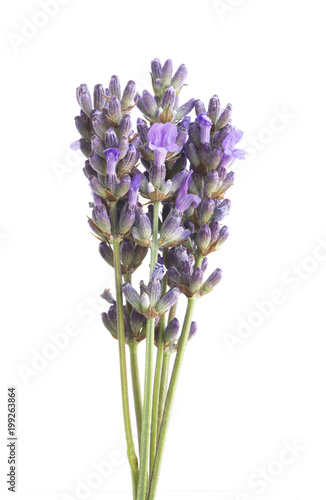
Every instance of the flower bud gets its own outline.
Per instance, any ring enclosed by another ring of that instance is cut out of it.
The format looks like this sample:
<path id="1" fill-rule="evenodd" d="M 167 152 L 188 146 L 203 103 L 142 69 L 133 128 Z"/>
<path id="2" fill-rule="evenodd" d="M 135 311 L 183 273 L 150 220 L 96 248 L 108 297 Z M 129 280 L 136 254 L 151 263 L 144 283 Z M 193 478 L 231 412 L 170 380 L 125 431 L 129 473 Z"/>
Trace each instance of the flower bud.
<path id="1" fill-rule="evenodd" d="M 82 84 L 77 88 L 76 93 L 77 100 L 81 108 L 88 117 L 91 117 L 92 113 L 92 101 L 90 92 L 87 85 L 86 84 Z"/>
<path id="2" fill-rule="evenodd" d="M 132 129 L 132 125 L 131 118 L 129 114 L 124 114 L 120 121 L 118 129 L 119 137 L 125 136 L 124 137 L 128 138 L 130 134 Z"/>
<path id="3" fill-rule="evenodd" d="M 169 85 L 170 87 L 172 77 L 173 69 L 173 65 L 171 60 L 169 58 L 164 64 L 162 70 L 162 75 L 161 79 L 164 86 L 166 89 Z"/>
<path id="4" fill-rule="evenodd" d="M 91 152 L 89 156 L 89 160 L 91 165 L 93 169 L 101 175 L 105 175 L 106 173 L 107 165 L 105 159 L 101 157 L 94 152 Z"/>
<path id="5" fill-rule="evenodd" d="M 122 160 L 127 154 L 129 150 L 129 141 L 127 137 L 123 136 L 122 136 L 119 141 L 118 148 L 120 151 L 119 161 L 120 160 Z M 133 145 L 134 147 L 134 144 Z"/>
<path id="6" fill-rule="evenodd" d="M 216 170 L 211 170 L 208 174 L 205 180 L 204 192 L 204 196 L 207 197 L 211 197 L 214 192 L 216 191 L 219 180 L 219 178 L 218 174 Z"/>
<path id="7" fill-rule="evenodd" d="M 118 76 L 114 75 L 111 78 L 109 86 L 109 90 L 110 94 L 111 97 L 116 96 L 119 101 L 121 98 L 121 89 L 120 82 Z"/>
<path id="8" fill-rule="evenodd" d="M 113 253 L 111 248 L 106 242 L 102 241 L 99 245 L 99 252 L 101 256 L 106 262 L 108 264 L 113 267 Z"/>
<path id="9" fill-rule="evenodd" d="M 171 112 L 174 108 L 175 103 L 176 99 L 176 92 L 174 87 L 170 85 L 165 91 L 162 97 L 161 104 L 162 107 L 164 111 L 171 110 Z"/>
<path id="10" fill-rule="evenodd" d="M 126 299 L 135 309 L 140 310 L 142 309 L 141 298 L 140 296 L 134 288 L 128 283 L 124 283 L 122 286 L 122 291 Z"/>
<path id="11" fill-rule="evenodd" d="M 166 168 L 164 163 L 160 165 L 153 164 L 155 165 L 152 165 L 149 171 L 149 180 L 153 185 L 155 188 L 160 189 L 162 186 L 165 180 L 166 174 Z"/>
<path id="12" fill-rule="evenodd" d="M 116 325 L 115 325 L 110 321 L 107 313 L 102 313 L 101 315 L 102 321 L 104 325 L 114 338 L 117 339 L 118 337 Z"/>
<path id="13" fill-rule="evenodd" d="M 111 293 L 109 289 L 105 289 L 101 295 L 99 296 L 108 302 L 109 304 L 114 305 L 116 304 L 116 302 Z"/>
<path id="14" fill-rule="evenodd" d="M 107 192 L 105 189 L 95 176 L 90 176 L 89 180 L 89 184 L 92 191 L 99 196 L 103 198 L 106 198 L 107 194 Z"/>
<path id="15" fill-rule="evenodd" d="M 221 281 L 222 276 L 222 272 L 221 269 L 216 269 L 209 277 L 204 283 L 201 289 L 200 294 L 201 296 L 206 294 L 213 290 L 217 284 Z"/>
<path id="16" fill-rule="evenodd" d="M 87 120 L 88 120 L 87 116 L 83 113 L 84 114 L 75 117 L 75 125 L 77 130 L 83 138 L 89 141 L 91 137 L 91 134 L 87 125 Z"/>
<path id="17" fill-rule="evenodd" d="M 104 233 L 111 234 L 111 224 L 110 219 L 105 206 L 103 203 L 97 203 L 93 211 L 95 222 L 98 226 Z"/>
<path id="18" fill-rule="evenodd" d="M 157 303 L 161 297 L 162 293 L 162 282 L 157 279 L 151 279 L 149 282 L 147 290 L 151 306 L 155 309 L 155 307 Z"/>
<path id="19" fill-rule="evenodd" d="M 97 111 L 93 113 L 92 118 L 92 125 L 94 130 L 99 137 L 104 140 L 107 129 L 106 124 L 103 120 L 103 118 L 100 112 L 96 110 Z"/>
<path id="20" fill-rule="evenodd" d="M 147 254 L 148 250 L 148 248 L 143 246 L 137 245 L 136 246 L 134 251 L 132 269 L 133 271 L 139 267 L 143 261 Z"/>
<path id="21" fill-rule="evenodd" d="M 135 309 L 133 308 L 130 314 L 130 325 L 133 335 L 136 336 L 144 326 L 146 320 L 145 316 L 144 316 Z"/>
<path id="22" fill-rule="evenodd" d="M 147 90 L 144 90 L 142 96 L 142 101 L 144 106 L 146 110 L 146 114 L 155 119 L 158 113 L 158 108 L 154 98 Z"/>
<path id="23" fill-rule="evenodd" d="M 97 172 L 92 168 L 88 160 L 85 163 L 85 168 L 84 166 L 83 171 L 85 175 L 88 179 L 93 176 L 95 177 L 97 176 Z"/>
<path id="24" fill-rule="evenodd" d="M 162 314 L 164 313 L 174 305 L 177 301 L 180 295 L 180 291 L 177 287 L 173 287 L 175 288 L 170 289 L 160 300 L 157 304 L 155 309 L 158 314 Z"/>
<path id="25" fill-rule="evenodd" d="M 118 97 L 114 96 L 110 99 L 108 107 L 108 114 L 111 120 L 112 120 L 117 123 L 119 123 L 121 119 L 122 115 L 121 105 L 119 100 Z"/>
<path id="26" fill-rule="evenodd" d="M 197 332 L 197 323 L 193 321 L 192 320 L 189 332 L 188 341 L 189 342 L 194 336 Z"/>
<path id="27" fill-rule="evenodd" d="M 197 150 L 194 144 L 190 142 L 190 143 L 187 144 L 185 148 L 185 153 L 191 164 L 192 165 L 195 167 L 196 167 L 200 164 L 200 160 L 201 161 Z"/>
<path id="28" fill-rule="evenodd" d="M 104 88 L 101 84 L 97 84 L 94 88 L 94 109 L 101 111 L 104 106 L 106 100 L 103 94 L 105 94 L 105 92 Z"/>
<path id="29" fill-rule="evenodd" d="M 115 195 L 117 198 L 121 198 L 125 196 L 129 190 L 131 182 L 131 179 L 129 175 L 124 175 L 123 177 L 115 189 Z"/>
<path id="30" fill-rule="evenodd" d="M 85 140 L 86 139 L 81 138 L 80 140 L 79 138 L 79 148 L 82 153 L 88 158 L 91 152 L 91 146 L 90 142 Z"/>
<path id="31" fill-rule="evenodd" d="M 207 163 L 207 167 L 210 169 L 214 169 L 218 167 L 221 162 L 223 156 L 223 152 L 221 148 L 217 147 L 218 148 L 213 149 L 209 155 Z"/>
<path id="32" fill-rule="evenodd" d="M 230 200 L 226 199 L 224 201 L 218 205 L 216 205 L 214 212 L 214 217 L 216 221 L 221 221 L 224 217 L 228 215 L 230 210 L 231 204 Z M 216 200 L 219 201 L 221 200 Z"/>
<path id="33" fill-rule="evenodd" d="M 130 80 L 127 84 L 124 90 L 123 95 L 121 101 L 121 105 L 123 109 L 124 109 L 132 105 L 134 101 L 134 99 L 136 92 L 136 85 L 134 81 Z"/>
<path id="34" fill-rule="evenodd" d="M 177 91 L 184 83 L 187 77 L 188 71 L 185 65 L 183 64 L 181 64 L 175 73 L 171 81 L 171 85 L 173 85 Z"/>
<path id="35" fill-rule="evenodd" d="M 163 338 L 164 346 L 166 347 L 177 337 L 179 330 L 180 326 L 179 322 L 177 318 L 173 318 L 168 324 L 163 334 Z"/>
<path id="36" fill-rule="evenodd" d="M 127 202 L 124 206 L 121 212 L 119 220 L 119 232 L 120 234 L 124 234 L 128 233 L 133 225 L 135 218 L 135 207 L 129 203 Z"/>
<path id="37" fill-rule="evenodd" d="M 119 141 L 117 136 L 116 133 L 113 128 L 108 128 L 110 129 L 106 131 L 104 140 L 105 144 L 105 146 L 107 149 L 114 148 L 118 148 Z"/>
<path id="38" fill-rule="evenodd" d="M 121 262 L 126 268 L 129 268 L 132 262 L 133 258 L 134 246 L 130 240 L 126 239 L 124 239 L 121 244 L 120 246 Z"/>
<path id="39" fill-rule="evenodd" d="M 193 122 L 191 123 L 190 123 L 188 132 L 191 140 L 198 149 L 200 146 L 200 130 L 197 124 L 198 123 Z"/>
<path id="40" fill-rule="evenodd" d="M 196 268 L 194 272 L 192 274 L 189 281 L 189 290 L 193 293 L 195 293 L 201 285 L 203 280 L 203 273 L 201 269 L 202 268 Z"/>
<path id="41" fill-rule="evenodd" d="M 205 252 L 209 246 L 211 242 L 211 231 L 208 225 L 206 224 L 199 229 L 197 240 L 198 247 L 201 253 Z"/>
<path id="42" fill-rule="evenodd" d="M 158 79 L 162 77 L 162 67 L 159 59 L 155 58 L 155 59 L 151 61 L 151 68 L 152 76 L 154 80 Z"/>
<path id="43" fill-rule="evenodd" d="M 147 142 L 148 127 L 146 122 L 143 119 L 139 118 L 137 120 L 137 130 L 143 143 Z"/>
<path id="44" fill-rule="evenodd" d="M 176 120 L 177 121 L 181 120 L 182 119 L 191 112 L 195 105 L 196 100 L 193 98 L 192 98 L 180 107 L 177 109 Z"/>
<path id="45" fill-rule="evenodd" d="M 228 104 L 221 114 L 216 124 L 216 130 L 222 129 L 224 127 L 228 124 L 231 118 L 232 112 L 232 105 L 230 104 Z"/>
<path id="46" fill-rule="evenodd" d="M 203 102 L 198 99 L 195 103 L 195 109 L 196 115 L 198 115 L 202 113 L 206 113 L 206 110 L 204 105 Z"/>
<path id="47" fill-rule="evenodd" d="M 150 300 L 147 294 L 148 293 L 143 292 L 141 295 L 141 307 L 143 312 L 147 311 L 150 305 Z"/>
<path id="48" fill-rule="evenodd" d="M 105 148 L 105 147 L 102 141 L 95 135 L 93 135 L 91 139 L 91 147 L 94 152 L 98 155 L 104 158 L 105 156 L 103 152 Z"/>
<path id="49" fill-rule="evenodd" d="M 220 110 L 220 103 L 219 99 L 217 95 L 215 95 L 210 99 L 208 107 L 208 114 L 214 125 L 215 125 L 218 119 Z"/>
<path id="50" fill-rule="evenodd" d="M 210 198 L 206 198 L 205 200 L 201 202 L 200 206 L 197 210 L 198 212 L 198 216 L 202 224 L 209 222 L 214 212 L 215 205 L 214 201 Z"/>
<path id="51" fill-rule="evenodd" d="M 151 222 L 146 214 L 137 211 L 136 216 L 136 222 L 135 224 L 138 231 L 142 239 L 146 240 L 150 240 L 152 232 Z"/>

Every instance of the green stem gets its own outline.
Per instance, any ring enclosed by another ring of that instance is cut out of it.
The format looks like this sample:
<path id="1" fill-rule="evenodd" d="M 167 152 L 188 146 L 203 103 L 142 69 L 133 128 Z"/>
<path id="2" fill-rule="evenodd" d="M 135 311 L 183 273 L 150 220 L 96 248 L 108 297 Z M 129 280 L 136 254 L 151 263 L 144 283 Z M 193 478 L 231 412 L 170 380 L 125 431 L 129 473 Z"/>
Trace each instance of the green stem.
<path id="1" fill-rule="evenodd" d="M 157 438 L 158 438 L 161 425 L 166 396 L 168 381 L 169 370 L 169 366 L 171 354 L 168 350 L 164 350 L 163 355 L 163 362 L 161 376 L 160 390 L 159 399 L 158 418 L 157 433 Z"/>
<path id="2" fill-rule="evenodd" d="M 114 266 L 116 293 L 117 315 L 118 338 L 119 350 L 121 387 L 122 397 L 123 414 L 127 448 L 127 453 L 132 475 L 133 493 L 134 499 L 137 486 L 138 472 L 138 461 L 135 451 L 132 433 L 130 414 L 128 391 L 127 369 L 126 362 L 125 337 L 124 328 L 123 306 L 122 291 L 122 283 L 120 263 L 120 241 L 118 233 L 118 225 L 117 220 L 116 203 L 111 203 L 111 220 L 114 239 L 113 240 L 113 248 Z"/>
<path id="3" fill-rule="evenodd" d="M 138 360 L 138 342 L 134 342 L 129 345 L 131 370 L 133 391 L 134 399 L 135 410 L 137 425 L 138 438 L 139 448 L 140 449 L 141 438 L 142 416 L 142 399 L 140 382 Z"/>
<path id="4" fill-rule="evenodd" d="M 162 314 L 160 322 L 159 329 L 156 364 L 154 379 L 152 413 L 151 439 L 150 450 L 150 474 L 151 474 L 154 462 L 159 428 L 159 409 L 160 393 L 161 377 L 163 361 L 163 355 L 164 345 L 163 338 L 165 327 L 165 314 Z M 167 290 L 167 274 L 164 275 L 162 286 L 162 296 L 164 296 Z M 167 265 L 168 248 L 163 248 L 163 260 L 165 265 Z"/>
<path id="5" fill-rule="evenodd" d="M 179 376 L 186 347 L 189 335 L 190 328 L 196 300 L 194 297 L 188 299 L 188 304 L 178 348 L 176 359 L 174 365 L 167 396 L 163 415 L 160 433 L 159 437 L 154 465 L 149 487 L 148 500 L 154 500 L 158 484 L 159 475 L 163 456 L 164 449 L 168 427 L 170 419 Z"/>
<path id="6" fill-rule="evenodd" d="M 151 420 L 152 395 L 153 385 L 153 361 L 154 341 L 155 319 L 148 319 L 146 327 L 147 332 L 146 335 L 145 373 L 143 410 L 140 455 L 140 467 L 137 494 L 137 500 L 146 500 L 147 493 L 148 473 L 148 468 L 151 430 L 150 426 Z M 157 262 L 158 250 L 158 228 L 159 202 L 154 202 L 153 221 L 153 232 L 151 248 L 150 269 L 150 278 Z"/>

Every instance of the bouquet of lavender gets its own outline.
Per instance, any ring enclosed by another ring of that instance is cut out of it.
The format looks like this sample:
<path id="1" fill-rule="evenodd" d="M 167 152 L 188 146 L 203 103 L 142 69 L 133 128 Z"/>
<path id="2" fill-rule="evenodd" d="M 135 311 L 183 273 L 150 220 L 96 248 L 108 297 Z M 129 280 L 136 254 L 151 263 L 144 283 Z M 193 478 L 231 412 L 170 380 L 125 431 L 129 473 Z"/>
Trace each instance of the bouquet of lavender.
<path id="1" fill-rule="evenodd" d="M 140 95 L 136 93 L 136 84 L 130 80 L 122 93 L 118 76 L 112 76 L 109 86 L 95 85 L 93 102 L 87 84 L 80 85 L 77 90 L 77 99 L 82 111 L 74 120 L 81 137 L 75 144 L 86 156 L 84 172 L 89 181 L 93 199 L 91 204 L 92 212 L 89 224 L 95 236 L 100 240 L 99 251 L 105 261 L 115 269 L 115 297 L 106 289 L 102 296 L 109 304 L 108 312 L 102 314 L 103 324 L 119 344 L 121 389 L 128 458 L 131 470 L 134 500 L 154 500 L 156 494 L 164 447 L 179 375 L 187 344 L 197 331 L 197 324 L 192 320 L 196 302 L 214 289 L 221 279 L 222 273 L 218 268 L 208 277 L 204 279 L 209 254 L 217 250 L 228 237 L 228 228 L 221 222 L 230 211 L 230 200 L 224 197 L 234 180 L 234 173 L 228 170 L 235 159 L 244 159 L 244 151 L 235 147 L 244 133 L 231 125 L 231 104 L 221 110 L 218 96 L 214 95 L 209 101 L 207 111 L 201 100 L 191 99 L 180 107 L 179 96 L 187 76 L 187 68 L 182 64 L 173 75 L 172 60 L 167 60 L 163 66 L 157 58 L 150 65 L 154 96 L 146 90 Z M 139 456 L 133 439 L 128 391 L 126 344 L 129 348 L 132 385 L 138 434 Z M 146 340 L 144 396 L 140 386 L 137 347 L 142 340 Z M 187 308 L 181 329 L 176 313 L 180 293 L 187 298 Z M 143 278 L 138 288 L 132 284 L 133 272 L 142 265 L 144 269 Z M 137 119 L 137 133 L 133 129 L 131 114 L 136 105 L 144 117 Z M 193 122 L 189 115 L 194 108 L 197 116 Z M 144 264 L 148 252 L 150 256 L 150 266 Z M 176 359 L 170 372 L 170 360 L 174 355 Z"/>

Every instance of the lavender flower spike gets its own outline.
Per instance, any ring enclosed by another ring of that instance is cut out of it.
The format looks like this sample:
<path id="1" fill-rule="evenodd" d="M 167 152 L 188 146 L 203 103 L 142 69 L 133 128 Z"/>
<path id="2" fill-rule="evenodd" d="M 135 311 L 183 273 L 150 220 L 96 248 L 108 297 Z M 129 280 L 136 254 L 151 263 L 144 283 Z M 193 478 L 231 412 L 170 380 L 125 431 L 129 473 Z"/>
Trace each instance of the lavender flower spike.
<path id="1" fill-rule="evenodd" d="M 175 205 L 176 210 L 183 213 L 185 211 L 193 204 L 193 207 L 196 208 L 202 200 L 196 195 L 192 194 L 187 194 L 188 188 L 191 181 L 192 171 L 190 171 L 187 176 L 180 188 L 177 195 Z"/>
<path id="2" fill-rule="evenodd" d="M 148 132 L 147 138 L 149 142 L 149 148 L 154 151 L 155 159 L 155 164 L 159 166 L 164 164 L 166 156 L 168 152 L 175 152 L 179 150 L 176 140 L 178 133 L 176 125 L 171 123 L 154 123 Z"/>
<path id="3" fill-rule="evenodd" d="M 223 141 L 222 145 L 224 149 L 224 153 L 229 156 L 231 156 L 234 158 L 241 159 L 245 159 L 246 151 L 241 149 L 235 149 L 235 145 L 241 140 L 243 136 L 243 132 L 239 129 L 235 129 L 229 133 Z"/>
<path id="4" fill-rule="evenodd" d="M 210 133 L 213 123 L 206 113 L 200 113 L 197 118 L 197 121 L 200 128 L 201 136 L 201 142 L 204 143 L 210 143 Z"/>

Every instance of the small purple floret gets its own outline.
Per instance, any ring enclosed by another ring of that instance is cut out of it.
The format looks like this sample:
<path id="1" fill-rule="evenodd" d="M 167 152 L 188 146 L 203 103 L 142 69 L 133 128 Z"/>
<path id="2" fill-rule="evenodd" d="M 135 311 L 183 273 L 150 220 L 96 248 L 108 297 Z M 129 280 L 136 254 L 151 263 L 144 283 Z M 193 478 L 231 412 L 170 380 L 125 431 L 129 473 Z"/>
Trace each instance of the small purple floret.
<path id="1" fill-rule="evenodd" d="M 176 140 L 178 134 L 177 125 L 170 123 L 154 123 L 148 132 L 147 139 L 149 142 L 149 148 L 154 151 L 155 157 L 155 161 L 156 165 L 163 165 L 165 161 L 166 156 L 168 152 L 175 152 L 179 150 Z"/>
<path id="2" fill-rule="evenodd" d="M 199 204 L 201 200 L 197 195 L 191 194 L 187 194 L 188 188 L 191 181 L 192 171 L 190 171 L 182 185 L 181 185 L 176 198 L 175 207 L 178 211 L 183 213 L 186 210 L 193 204 L 193 207 L 196 208 Z"/>
<path id="3" fill-rule="evenodd" d="M 234 129 L 229 133 L 223 141 L 222 145 L 224 149 L 224 153 L 229 156 L 231 156 L 234 158 L 241 159 L 245 159 L 246 151 L 241 149 L 235 149 L 235 145 L 241 140 L 243 136 L 243 132 L 242 131 L 238 129 Z"/>
<path id="4" fill-rule="evenodd" d="M 138 193 L 140 187 L 141 181 L 141 176 L 139 175 L 133 177 L 131 182 L 128 194 L 128 200 L 130 205 L 134 205 L 134 207 L 137 203 Z"/>

